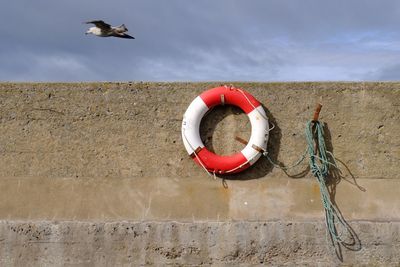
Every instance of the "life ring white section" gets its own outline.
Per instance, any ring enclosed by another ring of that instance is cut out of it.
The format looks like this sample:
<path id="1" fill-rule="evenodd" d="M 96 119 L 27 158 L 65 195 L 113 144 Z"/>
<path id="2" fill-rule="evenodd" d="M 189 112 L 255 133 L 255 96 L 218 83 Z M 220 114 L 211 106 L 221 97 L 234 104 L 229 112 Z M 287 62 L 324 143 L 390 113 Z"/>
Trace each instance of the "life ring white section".
<path id="1" fill-rule="evenodd" d="M 241 152 L 248 161 L 252 165 L 260 158 L 261 154 L 258 150 L 254 149 L 253 146 L 254 145 L 260 148 L 264 151 L 266 151 L 269 134 L 269 127 L 267 117 L 265 111 L 261 105 L 255 109 L 247 114 L 249 118 L 251 125 L 251 136 L 249 141 L 245 148 Z"/>
<path id="2" fill-rule="evenodd" d="M 204 145 L 200 137 L 200 124 L 202 119 L 205 114 L 209 109 L 200 96 L 197 96 L 192 102 L 189 106 L 185 113 L 183 117 L 182 128 L 182 137 L 186 150 L 190 156 L 198 147 L 204 148 Z"/>

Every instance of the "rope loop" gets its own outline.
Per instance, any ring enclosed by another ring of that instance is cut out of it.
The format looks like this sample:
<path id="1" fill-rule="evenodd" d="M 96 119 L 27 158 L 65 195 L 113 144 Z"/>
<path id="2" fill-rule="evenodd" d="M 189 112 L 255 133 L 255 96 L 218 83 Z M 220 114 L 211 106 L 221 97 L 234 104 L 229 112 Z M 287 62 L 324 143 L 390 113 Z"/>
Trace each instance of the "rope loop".
<path id="1" fill-rule="evenodd" d="M 334 154 L 327 150 L 324 133 L 324 124 L 316 120 L 311 120 L 306 123 L 305 132 L 307 146 L 303 154 L 298 161 L 291 166 L 282 166 L 273 162 L 266 150 L 263 154 L 272 165 L 286 171 L 299 165 L 305 159 L 308 153 L 309 159 L 309 164 L 311 172 L 316 178 L 319 185 L 322 202 L 325 212 L 325 217 L 327 230 L 332 240 L 338 244 L 347 245 L 347 244 L 343 236 L 347 233 L 350 237 L 354 238 L 354 233 L 343 217 L 335 203 L 332 202 L 327 186 L 327 181 L 329 174 L 329 168 L 332 167 L 339 169 L 335 160 Z"/>
<path id="2" fill-rule="evenodd" d="M 320 121 L 307 121 L 305 132 L 307 143 L 307 149 L 309 156 L 309 162 L 310 168 L 314 176 L 316 177 L 319 184 L 322 202 L 325 210 L 325 215 L 327 228 L 332 239 L 336 242 L 342 244 L 346 244 L 343 235 L 347 232 L 350 236 L 354 236 L 352 230 L 346 222 L 337 207 L 335 203 L 332 203 L 330 195 L 326 185 L 329 173 L 329 167 L 331 166 L 338 169 L 335 159 L 332 153 L 327 150 L 325 142 L 324 127 Z"/>

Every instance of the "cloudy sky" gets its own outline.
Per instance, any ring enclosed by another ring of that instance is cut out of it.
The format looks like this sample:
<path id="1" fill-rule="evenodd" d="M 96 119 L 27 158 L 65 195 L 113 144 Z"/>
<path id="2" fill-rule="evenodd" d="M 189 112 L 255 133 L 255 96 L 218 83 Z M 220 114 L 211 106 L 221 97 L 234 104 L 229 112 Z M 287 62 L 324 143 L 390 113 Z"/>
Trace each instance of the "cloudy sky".
<path id="1" fill-rule="evenodd" d="M 400 80 L 400 0 L 370 0 L 301 0 L 114 0 L 110 1 L 82 0 L 2 0 L 0 12 L 0 81 L 327 81 Z M 83 34 L 89 26 L 81 22 L 94 19 L 102 19 L 114 25 L 125 23 L 135 40 L 112 38 L 100 38 Z"/>

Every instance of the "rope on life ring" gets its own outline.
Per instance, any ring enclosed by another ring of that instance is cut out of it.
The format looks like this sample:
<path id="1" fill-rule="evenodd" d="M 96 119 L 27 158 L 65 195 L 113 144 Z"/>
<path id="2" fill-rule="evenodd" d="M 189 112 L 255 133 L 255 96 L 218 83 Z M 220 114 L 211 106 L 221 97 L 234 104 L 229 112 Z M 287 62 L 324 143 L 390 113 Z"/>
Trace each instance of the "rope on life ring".
<path id="1" fill-rule="evenodd" d="M 189 106 L 183 117 L 182 128 L 182 137 L 184 145 L 188 153 L 194 160 L 198 164 L 204 168 L 208 173 L 219 174 L 229 174 L 241 172 L 255 163 L 266 150 L 269 134 L 268 119 L 264 110 L 260 102 L 255 99 L 252 95 L 242 89 L 231 86 L 220 86 L 206 91 L 195 98 Z M 251 124 L 251 136 L 245 148 L 236 154 L 225 156 L 218 155 L 208 150 L 204 145 L 200 137 L 200 123 L 206 112 L 218 105 L 225 105 L 225 104 L 237 106 L 247 114 Z"/>

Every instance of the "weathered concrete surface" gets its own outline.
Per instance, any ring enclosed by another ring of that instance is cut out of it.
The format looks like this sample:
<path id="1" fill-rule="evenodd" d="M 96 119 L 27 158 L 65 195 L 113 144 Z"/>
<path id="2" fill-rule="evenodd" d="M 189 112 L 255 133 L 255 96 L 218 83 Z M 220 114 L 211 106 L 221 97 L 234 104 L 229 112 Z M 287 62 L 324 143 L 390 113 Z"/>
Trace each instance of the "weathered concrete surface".
<path id="1" fill-rule="evenodd" d="M 107 266 L 168 265 L 172 264 L 197 266 L 202 265 L 216 265 L 231 266 L 240 264 L 302 266 L 333 266 L 341 264 L 327 243 L 325 233 L 325 225 L 320 222 L 195 222 L 189 223 L 167 222 L 115 222 L 111 223 L 67 222 L 38 222 L 34 223 L 18 222 L 0 222 L 0 266 Z M 400 223 L 381 223 L 359 222 L 354 224 L 354 230 L 364 237 L 361 250 L 355 252 L 343 249 L 345 260 L 358 266 L 369 265 L 397 266 L 400 261 Z"/>
<path id="2" fill-rule="evenodd" d="M 291 178 L 272 166 L 263 158 L 247 171 L 227 180 L 228 189 L 223 187 L 220 179 L 215 181 L 189 159 L 181 142 L 180 131 L 182 115 L 191 101 L 201 92 L 218 84 L 180 83 L 10 84 L 0 84 L 0 219 L 4 220 L 0 235 L 1 249 L 21 250 L 21 264 L 33 255 L 43 264 L 52 259 L 38 244 L 23 246 L 25 238 L 14 236 L 12 228 L 30 225 L 52 229 L 70 229 L 63 237 L 76 243 L 61 243 L 59 235 L 50 234 L 57 242 L 50 250 L 64 251 L 56 257 L 65 263 L 71 250 L 90 244 L 105 252 L 112 242 L 97 243 L 88 237 L 78 238 L 92 222 L 99 227 L 106 222 L 120 226 L 117 222 L 129 220 L 134 227 L 144 227 L 148 221 L 153 221 L 158 230 L 172 225 L 169 221 L 179 221 L 176 227 L 184 232 L 185 227 L 194 227 L 194 235 L 201 235 L 200 229 L 208 224 L 217 229 L 215 233 L 220 236 L 233 227 L 249 227 L 266 222 L 270 231 L 287 231 L 286 222 L 296 224 L 297 228 L 291 235 L 284 233 L 282 243 L 273 243 L 278 251 L 291 250 L 293 243 L 301 242 L 302 233 L 316 223 L 319 230 L 309 234 L 315 241 L 310 251 L 319 251 L 318 247 L 326 244 L 322 222 L 324 217 L 317 184 L 304 163 L 290 172 Z M 362 243 L 361 251 L 344 253 L 345 263 L 386 264 L 399 262 L 386 241 L 382 246 L 366 246 L 380 239 L 398 241 L 400 166 L 400 83 L 236 83 L 261 101 L 267 109 L 269 118 L 277 127 L 272 131 L 269 146 L 269 153 L 274 160 L 289 164 L 297 160 L 305 148 L 304 125 L 311 116 L 316 102 L 321 102 L 323 107 L 320 119 L 327 123 L 328 145 L 340 161 L 342 175 L 333 177 L 331 188 L 333 196 L 345 218 L 350 220 Z M 234 107 L 218 108 L 206 117 L 202 126 L 202 135 L 208 147 L 221 154 L 228 154 L 240 150 L 243 146 L 234 140 L 235 136 L 249 138 L 250 127 L 246 116 Z M 295 262 L 301 264 L 318 262 L 308 254 L 303 258 L 294 253 L 292 258 L 272 257 L 265 246 L 270 263 L 282 264 Z M 76 258 L 77 263 L 108 264 L 106 260 L 96 257 L 103 254 L 91 251 Z M 189 264 L 212 263 L 231 263 L 214 256 L 196 256 Z M 227 239 L 226 252 L 237 245 L 240 255 L 251 248 L 250 240 L 246 248 Z M 126 250 L 121 250 L 110 263 L 122 264 Z M 213 247 L 199 243 L 202 248 L 200 255 L 216 253 Z M 325 251 L 321 252 L 322 263 L 331 263 L 334 258 Z M 161 263 L 185 263 L 185 256 L 169 260 L 165 259 Z M 243 257 L 232 263 L 256 263 L 256 260 Z M 5 263 L 13 263 L 14 252 L 8 252 Z M 263 250 L 259 247 L 256 258 L 262 259 Z M 146 256 L 142 255 L 136 263 L 146 263 Z M 174 249 L 188 249 L 184 242 Z M 128 234 L 124 242 L 135 244 Z M 84 255 L 92 255 L 91 261 L 86 263 Z M 173 246 L 165 243 L 165 250 Z M 164 245 L 164 239 L 156 241 Z"/>

